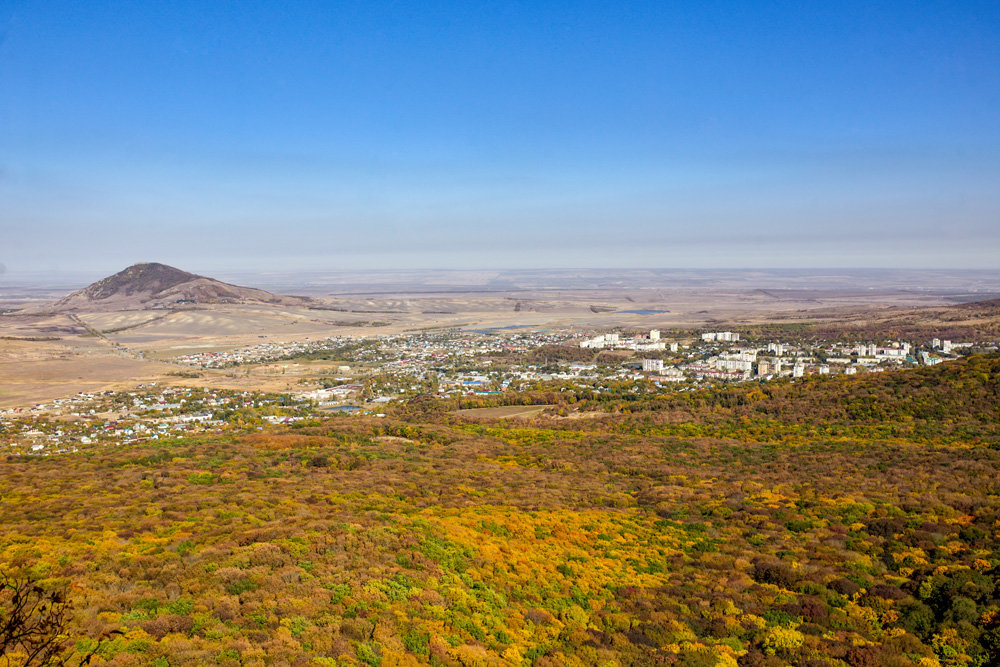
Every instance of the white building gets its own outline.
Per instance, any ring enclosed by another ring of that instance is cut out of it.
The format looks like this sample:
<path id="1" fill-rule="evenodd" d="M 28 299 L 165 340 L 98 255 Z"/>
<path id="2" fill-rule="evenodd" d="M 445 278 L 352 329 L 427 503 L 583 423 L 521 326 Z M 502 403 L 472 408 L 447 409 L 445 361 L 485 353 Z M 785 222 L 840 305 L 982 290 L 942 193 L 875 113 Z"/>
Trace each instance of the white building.
<path id="1" fill-rule="evenodd" d="M 874 344 L 866 344 L 862 343 L 857 345 L 854 351 L 861 357 L 875 357 L 878 353 L 878 347 Z"/>
<path id="2" fill-rule="evenodd" d="M 927 366 L 934 365 L 941 363 L 942 359 L 937 357 L 931 357 L 929 353 L 925 351 L 921 351 L 919 354 L 922 363 Z"/>
<path id="3" fill-rule="evenodd" d="M 719 370 L 730 371 L 737 371 L 748 372 L 752 370 L 753 362 L 749 360 L 728 358 L 720 357 L 715 358 L 712 362 L 712 365 Z M 729 355 L 732 356 L 739 356 L 737 355 Z"/>
<path id="4" fill-rule="evenodd" d="M 743 350 L 735 353 L 725 353 L 718 355 L 723 359 L 755 362 L 757 359 L 757 350 Z"/>
<path id="5" fill-rule="evenodd" d="M 668 367 L 661 375 L 655 376 L 650 376 L 650 380 L 657 382 L 680 382 L 685 380 L 685 374 L 680 370 L 673 367 Z"/>
<path id="6" fill-rule="evenodd" d="M 711 332 L 709 333 L 702 334 L 702 340 L 706 342 L 713 342 L 717 341 L 722 342 L 737 342 L 741 339 L 739 333 L 729 332 Z"/>
<path id="7" fill-rule="evenodd" d="M 655 372 L 659 373 L 663 371 L 663 361 L 660 359 L 643 359 L 642 364 L 642 370 L 645 372 Z"/>

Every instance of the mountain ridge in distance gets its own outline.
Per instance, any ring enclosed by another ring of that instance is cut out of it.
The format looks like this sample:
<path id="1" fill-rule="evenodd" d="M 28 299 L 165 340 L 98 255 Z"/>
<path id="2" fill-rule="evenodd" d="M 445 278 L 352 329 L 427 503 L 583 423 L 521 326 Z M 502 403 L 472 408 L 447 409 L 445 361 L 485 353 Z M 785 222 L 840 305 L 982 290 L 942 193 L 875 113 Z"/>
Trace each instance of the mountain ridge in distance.
<path id="1" fill-rule="evenodd" d="M 259 289 L 234 285 L 155 262 L 136 263 L 117 273 L 97 281 L 60 299 L 49 309 L 56 312 L 71 311 L 136 310 L 181 307 L 187 305 L 232 304 L 300 306 L 312 304 L 311 298 L 279 295 Z"/>

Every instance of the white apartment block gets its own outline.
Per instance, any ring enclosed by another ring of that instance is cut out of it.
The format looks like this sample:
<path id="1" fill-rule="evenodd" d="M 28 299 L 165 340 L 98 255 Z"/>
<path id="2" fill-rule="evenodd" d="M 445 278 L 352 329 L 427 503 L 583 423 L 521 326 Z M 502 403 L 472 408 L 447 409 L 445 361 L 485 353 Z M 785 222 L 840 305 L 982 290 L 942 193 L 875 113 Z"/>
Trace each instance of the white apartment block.
<path id="1" fill-rule="evenodd" d="M 706 342 L 737 342 L 741 339 L 739 333 L 729 332 L 711 332 L 709 333 L 702 334 L 702 340 Z"/>

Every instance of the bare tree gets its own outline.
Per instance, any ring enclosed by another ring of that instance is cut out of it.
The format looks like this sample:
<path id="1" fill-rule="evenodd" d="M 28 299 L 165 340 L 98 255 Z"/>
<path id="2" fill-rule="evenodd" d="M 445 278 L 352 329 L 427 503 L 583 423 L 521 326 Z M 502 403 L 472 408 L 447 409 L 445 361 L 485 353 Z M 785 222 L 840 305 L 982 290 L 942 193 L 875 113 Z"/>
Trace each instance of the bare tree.
<path id="1" fill-rule="evenodd" d="M 17 576 L 0 571 L 0 657 L 24 656 L 24 665 L 47 665 L 64 663 L 60 656 L 63 651 L 66 639 L 65 631 L 69 618 L 70 604 L 61 592 L 48 590 L 39 585 L 35 579 L 29 576 Z"/>

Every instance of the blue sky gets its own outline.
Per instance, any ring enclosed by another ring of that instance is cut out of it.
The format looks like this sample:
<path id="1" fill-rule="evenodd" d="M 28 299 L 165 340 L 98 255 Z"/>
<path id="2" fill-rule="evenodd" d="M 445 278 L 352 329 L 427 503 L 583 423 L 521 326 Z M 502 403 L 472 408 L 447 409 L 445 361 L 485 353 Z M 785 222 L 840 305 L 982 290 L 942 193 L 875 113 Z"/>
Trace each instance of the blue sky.
<path id="1" fill-rule="evenodd" d="M 1000 268 L 1000 2 L 803 3 L 799 2 L 204 2 L 126 3 L 0 1 L 0 260 L 11 273 L 28 269 L 113 271 L 136 261 L 162 261 L 200 272 L 237 269 L 588 267 L 889 267 Z"/>

